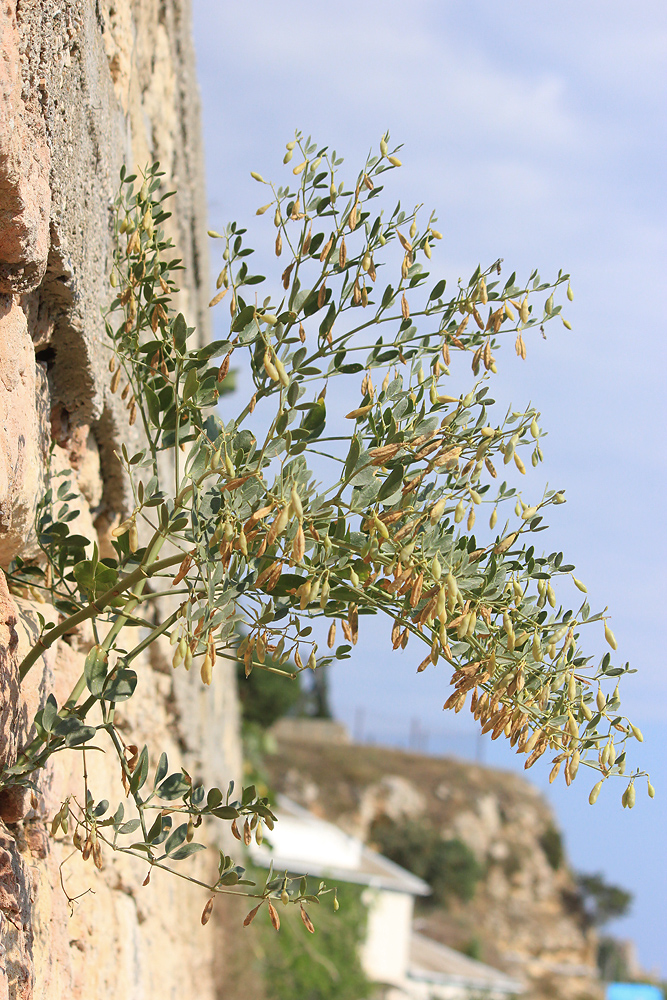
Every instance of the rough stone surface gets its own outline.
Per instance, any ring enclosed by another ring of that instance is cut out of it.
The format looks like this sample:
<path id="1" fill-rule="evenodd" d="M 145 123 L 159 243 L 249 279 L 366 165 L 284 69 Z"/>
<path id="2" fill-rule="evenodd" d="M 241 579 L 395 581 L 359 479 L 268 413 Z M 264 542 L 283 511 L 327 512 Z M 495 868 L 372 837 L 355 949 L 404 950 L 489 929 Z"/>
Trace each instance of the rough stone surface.
<path id="1" fill-rule="evenodd" d="M 109 553 L 109 529 L 122 513 L 127 499 L 113 452 L 132 435 L 122 403 L 109 393 L 108 352 L 101 315 L 112 294 L 108 281 L 111 210 L 122 162 L 132 171 L 160 159 L 167 189 L 177 189 L 169 233 L 187 267 L 177 305 L 207 338 L 205 202 L 189 0 L 0 0 L 0 567 L 35 554 L 34 515 L 48 477 L 65 471 L 71 480 L 77 517 L 70 528 L 97 539 L 101 556 Z M 83 795 L 80 751 L 56 755 L 33 792 L 0 793 L 0 1000 L 84 1000 L 212 997 L 213 935 L 199 924 L 205 893 L 175 879 L 156 875 L 144 888 L 145 867 L 118 855 L 105 856 L 102 872 L 83 862 L 68 837 L 50 835 L 50 822 L 66 795 Z M 164 648 L 139 661 L 139 692 L 120 717 L 128 741 L 166 752 L 207 782 L 223 785 L 240 774 L 240 753 L 233 671 L 221 661 L 213 689 L 205 693 L 196 677 L 174 675 Z M 93 633 L 80 628 L 43 656 L 19 685 L 19 663 L 38 634 L 37 612 L 54 617 L 54 610 L 34 602 L 32 593 L 10 594 L 0 572 L 0 765 L 10 765 L 30 735 L 31 720 L 51 692 L 62 705 L 80 675 Z M 113 754 L 88 754 L 88 783 L 96 796 L 119 800 L 119 780 Z M 206 876 L 209 851 L 188 862 L 192 875 Z"/>

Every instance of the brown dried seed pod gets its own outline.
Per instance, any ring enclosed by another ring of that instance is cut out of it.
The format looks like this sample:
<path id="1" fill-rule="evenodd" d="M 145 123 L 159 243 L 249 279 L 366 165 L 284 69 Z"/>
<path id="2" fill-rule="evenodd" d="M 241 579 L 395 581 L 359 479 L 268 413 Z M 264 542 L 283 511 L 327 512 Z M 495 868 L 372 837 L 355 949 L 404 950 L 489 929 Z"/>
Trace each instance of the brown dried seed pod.
<path id="1" fill-rule="evenodd" d="M 334 243 L 334 236 L 332 235 L 329 240 L 325 245 L 320 255 L 320 262 L 325 262 L 328 258 Z"/>
<path id="2" fill-rule="evenodd" d="M 326 294 L 327 290 L 326 288 L 326 284 L 323 282 L 318 292 L 317 305 L 318 309 L 320 309 L 324 306 L 326 298 Z"/>
<path id="3" fill-rule="evenodd" d="M 343 237 L 340 244 L 339 251 L 339 266 L 342 270 L 345 266 L 347 259 L 346 245 L 344 237 Z"/>
<path id="4" fill-rule="evenodd" d="M 222 382 L 226 377 L 229 371 L 230 366 L 231 352 L 228 353 L 223 360 L 218 371 L 217 380 L 218 383 Z"/>
<path id="5" fill-rule="evenodd" d="M 275 245 L 275 255 L 278 257 L 282 254 L 282 236 L 280 231 L 279 231 L 276 238 Z"/>
<path id="6" fill-rule="evenodd" d="M 261 907 L 262 903 L 261 902 L 256 906 L 248 913 L 243 922 L 243 926 L 249 926 L 255 917 Z"/>
<path id="7" fill-rule="evenodd" d="M 410 313 L 408 302 L 404 292 L 401 299 L 401 310 L 403 319 L 405 320 L 409 319 Z"/>
<path id="8" fill-rule="evenodd" d="M 301 919 L 304 925 L 310 933 L 314 933 L 315 929 L 313 924 L 308 914 L 305 910 L 301 904 L 300 911 Z"/>
<path id="9" fill-rule="evenodd" d="M 117 391 L 120 379 L 121 374 L 121 370 L 119 366 L 114 373 L 110 383 L 110 389 L 111 393 L 115 393 Z"/>
<path id="10" fill-rule="evenodd" d="M 201 916 L 201 923 L 204 927 L 209 921 L 210 917 L 212 913 L 214 902 L 215 897 L 210 897 L 206 903 Z"/>
<path id="11" fill-rule="evenodd" d="M 272 926 L 273 926 L 276 931 L 278 931 L 280 927 L 280 919 L 277 911 L 270 900 L 267 900 L 268 904 L 268 910 Z"/>
<path id="12" fill-rule="evenodd" d="M 302 254 L 305 255 L 309 253 L 312 237 L 312 226 L 310 226 L 304 240 L 302 248 Z"/>

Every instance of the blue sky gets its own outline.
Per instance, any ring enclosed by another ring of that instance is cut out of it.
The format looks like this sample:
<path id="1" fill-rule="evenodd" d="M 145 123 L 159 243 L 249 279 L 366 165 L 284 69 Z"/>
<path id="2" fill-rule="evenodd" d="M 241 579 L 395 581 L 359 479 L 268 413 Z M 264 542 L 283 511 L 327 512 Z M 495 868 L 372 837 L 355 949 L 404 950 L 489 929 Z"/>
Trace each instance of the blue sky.
<path id="1" fill-rule="evenodd" d="M 546 340 L 529 343 L 526 363 L 502 351 L 493 396 L 522 406 L 531 399 L 543 413 L 545 465 L 533 478 L 536 495 L 545 479 L 567 490 L 568 501 L 551 519 L 549 550 L 563 549 L 587 584 L 595 609 L 609 605 L 621 655 L 639 669 L 625 684 L 624 707 L 646 732 L 636 760 L 651 769 L 658 796 L 652 804 L 641 796 L 632 813 L 620 809 L 620 786 L 593 808 L 587 806 L 588 783 L 551 790 L 535 767 L 530 777 L 550 791 L 576 867 L 597 872 L 635 892 L 634 913 L 613 929 L 635 939 L 642 962 L 667 974 L 667 869 L 665 839 L 667 788 L 667 673 L 664 668 L 665 520 L 665 356 L 664 315 L 667 8 L 656 0 L 509 2 L 426 0 L 326 4 L 311 0 L 235 3 L 193 0 L 207 158 L 210 225 L 217 229 L 233 218 L 248 224 L 260 259 L 270 264 L 271 223 L 253 215 L 262 198 L 249 170 L 279 179 L 284 146 L 296 127 L 337 149 L 355 169 L 387 127 L 395 141 L 404 143 L 403 168 L 390 176 L 390 196 L 436 209 L 444 236 L 431 270 L 452 280 L 503 256 L 506 268 L 527 276 L 535 265 L 547 276 L 562 267 L 571 273 L 575 298 L 567 313 L 574 330 L 550 324 Z M 365 705 L 364 732 L 379 740 L 406 741 L 412 718 L 429 733 L 430 749 L 474 750 L 469 720 L 442 716 L 448 678 L 436 669 L 415 677 L 413 658 L 381 653 L 385 626 L 362 633 L 355 657 L 332 675 L 335 712 L 352 725 L 357 710 Z M 513 756 L 488 743 L 486 761 L 516 767 Z"/>

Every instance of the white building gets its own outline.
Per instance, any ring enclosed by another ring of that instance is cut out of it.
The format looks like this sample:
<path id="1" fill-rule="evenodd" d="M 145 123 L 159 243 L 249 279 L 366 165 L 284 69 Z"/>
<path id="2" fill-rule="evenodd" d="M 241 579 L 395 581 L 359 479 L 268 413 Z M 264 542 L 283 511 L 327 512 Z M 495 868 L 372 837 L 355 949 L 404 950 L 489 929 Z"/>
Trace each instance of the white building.
<path id="1" fill-rule="evenodd" d="M 369 979 L 389 987 L 386 1000 L 468 1000 L 472 997 L 488 1000 L 505 1000 L 524 991 L 522 984 L 501 972 L 415 932 L 413 928 L 414 897 L 428 895 L 431 889 L 424 881 L 369 848 L 359 839 L 344 832 L 334 825 L 319 818 L 285 797 L 279 795 L 277 813 L 279 821 L 270 835 L 272 846 L 251 844 L 250 851 L 254 863 L 267 867 L 273 859 L 274 869 L 296 875 L 306 874 L 327 879 L 328 883 L 345 882 L 367 886 L 363 898 L 368 907 L 367 935 L 361 950 L 362 966 Z"/>

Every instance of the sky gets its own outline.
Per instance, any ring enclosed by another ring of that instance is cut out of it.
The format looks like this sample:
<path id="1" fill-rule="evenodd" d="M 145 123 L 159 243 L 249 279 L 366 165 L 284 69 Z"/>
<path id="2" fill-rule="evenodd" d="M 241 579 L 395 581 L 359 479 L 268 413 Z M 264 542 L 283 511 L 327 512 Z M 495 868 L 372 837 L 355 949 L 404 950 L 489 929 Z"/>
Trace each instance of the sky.
<path id="1" fill-rule="evenodd" d="M 271 218 L 256 219 L 255 210 L 264 199 L 249 171 L 286 182 L 282 157 L 295 128 L 338 150 L 354 171 L 388 128 L 394 142 L 403 142 L 402 169 L 386 176 L 390 197 L 436 210 L 442 235 L 430 272 L 451 282 L 502 256 L 505 274 L 570 272 L 575 299 L 566 309 L 573 330 L 549 323 L 546 340 L 532 338 L 525 363 L 502 350 L 492 395 L 522 408 L 531 400 L 542 413 L 545 461 L 530 485 L 538 496 L 546 479 L 569 498 L 550 518 L 548 551 L 563 550 L 587 585 L 594 610 L 609 606 L 621 657 L 638 669 L 624 684 L 623 708 L 646 734 L 633 759 L 650 770 L 658 794 L 652 803 L 642 794 L 632 812 L 620 808 L 621 784 L 589 807 L 590 782 L 548 786 L 546 765 L 530 772 L 556 809 L 574 868 L 597 872 L 635 893 L 632 913 L 609 929 L 635 940 L 641 961 L 667 978 L 667 761 L 667 673 L 664 668 L 665 521 L 665 282 L 665 137 L 667 61 L 667 7 L 657 0 L 504 1 L 392 0 L 357 2 L 193 0 L 195 40 L 203 111 L 210 226 L 217 230 L 233 219 L 248 225 L 258 260 L 273 268 Z M 332 693 L 334 712 L 364 739 L 474 757 L 502 767 L 522 768 L 510 750 L 475 738 L 472 720 L 441 714 L 449 683 L 443 667 L 415 675 L 417 653 L 387 654 L 386 626 L 380 623 L 364 628 L 352 659 L 333 668 Z M 592 652 L 603 653 L 602 634 L 593 638 Z M 215 315 L 222 336 L 225 311 Z"/>

